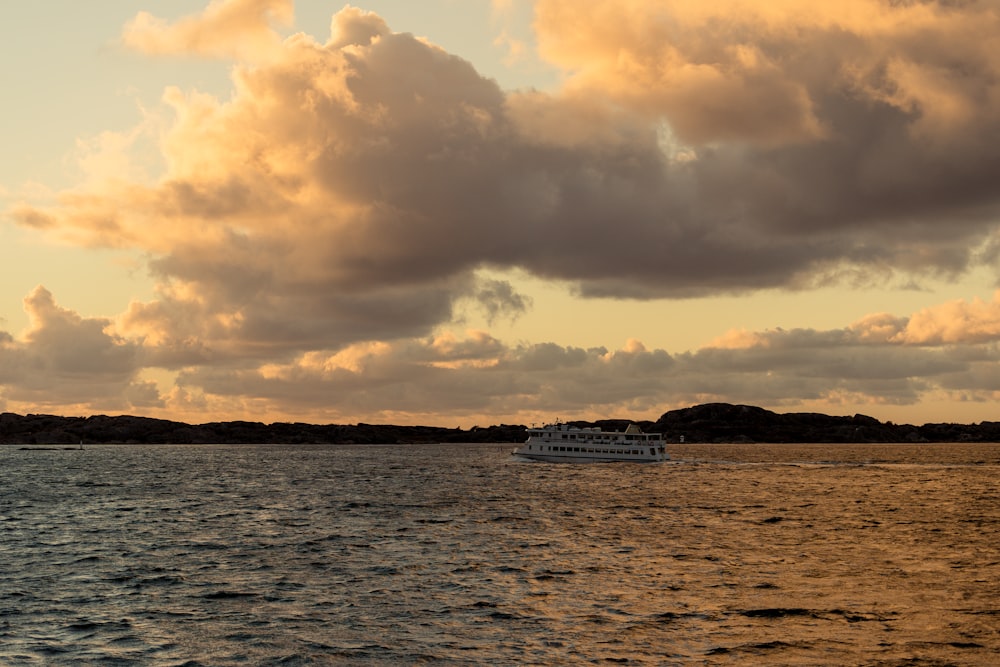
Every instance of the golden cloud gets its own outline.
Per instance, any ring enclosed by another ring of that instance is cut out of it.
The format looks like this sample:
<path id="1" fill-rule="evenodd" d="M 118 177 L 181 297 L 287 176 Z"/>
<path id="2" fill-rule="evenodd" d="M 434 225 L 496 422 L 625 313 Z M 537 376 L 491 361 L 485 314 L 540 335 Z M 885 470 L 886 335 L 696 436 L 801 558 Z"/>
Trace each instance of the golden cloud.
<path id="1" fill-rule="evenodd" d="M 203 12 L 183 18 L 172 25 L 146 12 L 140 12 L 124 29 L 123 40 L 126 45 L 141 52 L 153 55 L 194 54 L 211 57 L 235 57 L 253 61 L 280 48 L 280 37 L 272 28 L 273 23 L 290 25 L 293 19 L 294 0 L 213 0 Z"/>
<path id="2" fill-rule="evenodd" d="M 983 343 L 1000 341 L 1000 291 L 996 291 L 992 301 L 988 302 L 978 298 L 968 301 L 961 299 L 922 309 L 910 317 L 904 330 L 895 335 L 892 341 L 915 345 L 937 345 Z"/>
<path id="3" fill-rule="evenodd" d="M 762 3 L 749 0 L 652 2 L 648 0 L 603 0 L 582 6 L 567 0 L 539 0 L 535 9 L 541 54 L 573 74 L 573 88 L 608 92 L 617 101 L 650 115 L 665 117 L 682 141 L 698 144 L 732 140 L 764 146 L 831 139 L 839 129 L 825 108 L 830 93 L 861 95 L 912 114 L 914 130 L 935 135 L 953 130 L 962 122 L 987 120 L 981 113 L 996 106 L 998 55 L 988 47 L 1000 24 L 1000 18 L 987 3 L 934 2 L 888 3 L 881 0 L 851 0 L 834 4 L 794 0 Z"/>

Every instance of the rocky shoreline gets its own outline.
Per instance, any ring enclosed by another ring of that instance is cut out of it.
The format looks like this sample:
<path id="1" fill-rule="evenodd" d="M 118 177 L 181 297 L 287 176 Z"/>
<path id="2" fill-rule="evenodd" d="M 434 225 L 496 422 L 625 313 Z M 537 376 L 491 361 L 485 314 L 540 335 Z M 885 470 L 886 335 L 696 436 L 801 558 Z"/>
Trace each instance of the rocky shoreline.
<path id="1" fill-rule="evenodd" d="M 2 413 L 0 417 L 0 444 L 31 445 L 131 444 L 368 444 L 522 442 L 526 437 L 526 426 L 505 424 L 467 429 L 426 426 L 375 425 L 362 423 L 350 425 L 318 425 L 303 423 L 217 422 L 195 425 L 172 421 L 132 416 L 65 417 L 49 415 Z M 976 424 L 931 423 L 920 426 L 882 422 L 864 415 L 832 416 L 816 413 L 777 413 L 754 406 L 711 403 L 666 412 L 656 421 L 636 421 L 645 431 L 663 433 L 669 442 L 701 443 L 795 443 L 1000 442 L 1000 422 L 987 421 Z M 631 421 L 625 418 L 592 422 L 572 421 L 573 425 L 601 427 L 606 430 L 624 429 Z"/>

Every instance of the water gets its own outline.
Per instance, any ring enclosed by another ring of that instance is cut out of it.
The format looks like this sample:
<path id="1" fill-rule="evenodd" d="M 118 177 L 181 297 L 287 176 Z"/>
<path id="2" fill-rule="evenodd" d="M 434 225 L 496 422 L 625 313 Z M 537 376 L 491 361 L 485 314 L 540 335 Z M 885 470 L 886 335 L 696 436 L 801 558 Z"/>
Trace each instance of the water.
<path id="1" fill-rule="evenodd" d="M 1000 657 L 1000 445 L 672 446 L 673 461 L 663 464 L 558 465 L 515 461 L 509 445 L 396 447 L 104 446 L 78 450 L 29 451 L 0 446 L 0 665 L 216 665 L 741 664 L 990 665 Z"/>

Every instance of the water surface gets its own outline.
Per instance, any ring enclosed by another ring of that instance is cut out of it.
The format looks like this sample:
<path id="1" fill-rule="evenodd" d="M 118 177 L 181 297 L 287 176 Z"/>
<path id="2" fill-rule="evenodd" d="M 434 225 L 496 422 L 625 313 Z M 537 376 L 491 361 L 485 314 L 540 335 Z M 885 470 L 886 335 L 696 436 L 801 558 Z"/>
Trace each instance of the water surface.
<path id="1" fill-rule="evenodd" d="M 140 446 L 41 451 L 0 448 L 0 665 L 217 665 L 580 664 L 996 664 L 1000 649 L 1000 540 L 999 445 L 676 445 L 666 464 L 560 465 L 517 461 L 510 445 L 366 446 Z"/>

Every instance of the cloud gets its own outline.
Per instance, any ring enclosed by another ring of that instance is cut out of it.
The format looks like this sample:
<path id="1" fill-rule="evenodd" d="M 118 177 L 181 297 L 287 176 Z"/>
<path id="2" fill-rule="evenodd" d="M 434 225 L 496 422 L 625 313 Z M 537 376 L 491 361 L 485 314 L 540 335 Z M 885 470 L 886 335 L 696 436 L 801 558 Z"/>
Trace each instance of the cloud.
<path id="1" fill-rule="evenodd" d="M 212 400 L 237 401 L 250 395 L 277 410 L 311 410 L 332 422 L 363 414 L 368 421 L 416 420 L 435 423 L 456 418 L 472 423 L 488 419 L 527 423 L 554 414 L 592 418 L 616 414 L 643 415 L 654 419 L 665 410 L 698 402 L 723 401 L 797 410 L 843 405 L 848 412 L 911 406 L 947 395 L 980 402 L 995 401 L 1000 359 L 996 345 L 944 346 L 910 344 L 869 335 L 865 325 L 831 330 L 771 330 L 746 334 L 740 347 L 709 346 L 678 355 L 631 340 L 620 349 L 582 348 L 551 343 L 508 345 L 482 332 L 470 332 L 466 339 L 447 335 L 420 340 L 358 344 L 335 353 L 309 353 L 286 363 L 237 370 L 206 366 L 183 373 L 179 381 L 188 390 L 205 393 Z"/>
<path id="2" fill-rule="evenodd" d="M 827 137 L 844 128 L 834 124 L 830 106 L 852 95 L 864 103 L 879 102 L 913 115 L 908 120 L 935 134 L 955 131 L 963 121 L 986 120 L 997 84 L 993 79 L 998 61 L 983 38 L 995 30 L 998 19 L 989 3 L 916 2 L 890 3 L 879 0 L 858 0 L 820 7 L 803 0 L 789 0 L 764 4 L 748 0 L 651 2 L 647 0 L 601 1 L 590 3 L 585 12 L 568 0 L 540 0 L 536 4 L 536 26 L 543 55 L 572 73 L 575 87 L 607 90 L 616 100 L 653 115 L 666 117 L 683 142 L 698 144 L 733 140 L 759 145 L 806 142 Z"/>
<path id="3" fill-rule="evenodd" d="M 990 303 L 977 298 L 969 302 L 961 299 L 923 309 L 911 316 L 905 328 L 894 336 L 893 340 L 913 345 L 938 345 L 980 343 L 1000 343 L 1000 291 L 997 291 Z"/>
<path id="4" fill-rule="evenodd" d="M 655 228 L 664 229 L 684 221 L 702 234 L 682 239 L 719 282 L 680 266 L 691 283 L 717 289 L 779 285 L 801 287 L 851 275 L 845 268 L 956 274 L 974 260 L 975 250 L 995 228 L 998 210 L 996 192 L 988 176 L 1000 166 L 995 142 L 985 139 L 1000 134 L 1000 56 L 988 48 L 988 35 L 1000 30 L 1000 18 L 989 3 L 891 3 L 869 0 L 824 5 L 795 1 L 763 4 L 749 1 L 652 3 L 639 0 L 588 3 L 586 12 L 566 0 L 539 0 L 535 19 L 542 53 L 572 75 L 567 89 L 577 98 L 607 99 L 666 127 L 669 142 L 687 159 L 684 170 L 675 167 L 667 182 L 683 179 L 690 188 L 671 193 L 666 185 L 659 190 L 673 206 Z M 767 248 L 785 257 L 771 274 Z M 661 283 L 683 283 L 666 270 Z M 743 260 L 729 275 L 724 269 L 738 256 Z M 678 261 L 680 253 L 666 251 L 665 262 Z"/>
<path id="5" fill-rule="evenodd" d="M 67 191 L 53 211 L 22 206 L 11 213 L 25 224 L 41 225 L 81 244 L 136 248 L 150 254 L 150 269 L 160 283 L 157 302 L 132 305 L 120 320 L 121 332 L 147 341 L 151 359 L 168 366 L 238 356 L 269 357 L 317 348 L 335 348 L 363 340 L 420 336 L 452 318 L 457 301 L 477 298 L 491 317 L 523 311 L 528 301 L 505 284 L 479 280 L 480 250 L 495 244 L 480 222 L 499 223 L 498 215 L 484 212 L 479 197 L 493 188 L 485 179 L 488 137 L 502 112 L 503 93 L 465 62 L 408 35 L 392 34 L 376 15 L 348 7 L 334 17 L 330 42 L 322 45 L 303 35 L 293 36 L 268 66 L 240 67 L 235 71 L 236 96 L 226 103 L 202 94 L 168 90 L 164 98 L 176 117 L 162 141 L 168 169 L 161 180 L 151 185 L 136 182 Z"/>
<path id="6" fill-rule="evenodd" d="M 11 409 L 29 405 L 61 412 L 136 411 L 197 421 L 240 418 L 275 421 L 293 418 L 319 422 L 464 423 L 531 423 L 554 415 L 593 419 L 617 415 L 655 419 L 664 411 L 698 402 L 721 401 L 762 405 L 774 409 L 861 412 L 894 407 L 919 424 L 920 404 L 946 398 L 986 404 L 999 398 L 996 381 L 1000 376 L 1000 334 L 995 329 L 997 303 L 945 303 L 904 318 L 874 313 L 838 330 L 786 329 L 732 332 L 695 351 L 675 354 L 629 339 L 618 349 L 574 347 L 551 342 L 507 344 L 485 331 L 471 330 L 462 335 L 445 332 L 423 337 L 360 341 L 334 349 L 318 348 L 292 355 L 227 357 L 195 346 L 122 336 L 110 320 L 83 317 L 56 304 L 49 292 L 40 286 L 24 300 L 32 324 L 20 337 L 0 332 L 0 399 Z M 963 309 L 965 335 L 927 336 L 928 313 L 945 314 L 956 308 Z M 174 386 L 161 388 L 142 376 L 142 367 L 174 365 Z"/>
<path id="7" fill-rule="evenodd" d="M 507 281 L 492 279 L 482 279 L 474 296 L 481 308 L 486 314 L 487 322 L 492 324 L 498 317 L 505 316 L 515 319 L 531 307 L 532 300 L 528 296 L 518 293 L 514 287 Z"/>
<path id="8" fill-rule="evenodd" d="M 157 276 L 221 297 L 209 310 L 225 312 L 255 322 L 254 303 L 266 304 L 268 314 L 292 301 L 324 319 L 328 294 L 350 292 L 354 304 L 371 288 L 379 296 L 426 291 L 436 303 L 422 327 L 447 319 L 470 276 L 483 267 L 523 269 L 539 277 L 570 281 L 582 296 L 641 298 L 682 297 L 839 283 L 883 283 L 895 275 L 956 275 L 984 257 L 980 247 L 995 231 L 999 201 L 990 175 L 1000 166 L 1000 143 L 983 139 L 1000 133 L 997 56 L 972 39 L 1000 20 L 976 5 L 854 3 L 815 10 L 787 1 L 778 13 L 749 3 L 598 3 L 583 13 L 575 3 L 537 2 L 536 27 L 546 55 L 574 74 L 564 90 L 507 92 L 477 73 L 469 63 L 409 34 L 393 32 L 376 14 L 348 7 L 334 15 L 326 44 L 299 33 L 233 69 L 235 91 L 229 100 L 170 88 L 163 97 L 175 118 L 161 141 L 168 170 L 153 185 L 136 181 L 63 193 L 56 208 L 17 206 L 11 216 L 85 243 L 134 247 L 150 253 Z M 254 35 L 289 3 L 217 2 L 199 16 L 177 22 L 193 31 L 233 15 L 232 33 Z M 176 39 L 177 49 L 199 52 L 198 42 Z"/>
<path id="9" fill-rule="evenodd" d="M 300 33 L 281 39 L 273 26 L 291 20 L 291 1 L 225 0 L 171 24 L 142 13 L 124 30 L 124 42 L 145 52 L 234 58 L 230 97 L 169 88 L 162 98 L 170 117 L 160 138 L 165 170 L 156 179 L 136 172 L 124 156 L 134 135 L 104 136 L 85 168 L 107 175 L 61 193 L 55 206 L 15 205 L 7 214 L 21 223 L 84 246 L 129 248 L 145 254 L 157 297 L 106 321 L 75 319 L 36 294 L 29 305 L 46 322 L 33 337 L 5 342 L 6 374 L 25 387 L 24 362 L 64 364 L 41 332 L 84 331 L 122 386 L 133 386 L 140 364 L 177 372 L 179 386 L 165 401 L 256 410 L 263 401 L 316 407 L 335 399 L 360 412 L 384 404 L 425 414 L 451 400 L 459 411 L 523 414 L 532 410 L 668 404 L 691 395 L 789 401 L 795 396 L 889 397 L 903 403 L 971 376 L 977 363 L 980 388 L 990 355 L 975 363 L 940 344 L 987 345 L 994 339 L 993 304 L 939 307 L 903 320 L 877 314 L 842 330 L 736 332 L 686 356 L 626 343 L 625 350 L 586 350 L 552 343 L 512 346 L 493 340 L 442 341 L 440 332 L 474 302 L 491 318 L 516 317 L 531 300 L 492 275 L 509 270 L 571 283 L 580 297 L 677 298 L 840 283 L 852 286 L 957 274 L 994 255 L 1000 198 L 992 175 L 1000 172 L 1000 59 L 987 38 L 1000 32 L 1000 18 L 982 3 L 784 2 L 593 2 L 537 1 L 535 27 L 543 55 L 566 71 L 567 85 L 554 91 L 505 91 L 462 59 L 422 39 L 392 30 L 379 15 L 348 6 L 333 16 L 325 43 Z"/>
<path id="10" fill-rule="evenodd" d="M 154 386 L 137 378 L 142 364 L 140 347 L 135 343 L 109 333 L 110 321 L 98 318 L 85 318 L 56 304 L 50 292 L 39 285 L 24 299 L 24 308 L 30 319 L 30 327 L 18 339 L 5 332 L 0 335 L 0 385 L 5 399 L 65 411 L 68 407 L 83 410 L 123 410 L 133 407 L 150 408 L 161 404 Z"/>
<path id="11" fill-rule="evenodd" d="M 272 28 L 273 23 L 289 25 L 293 18 L 293 0 L 213 0 L 203 12 L 183 18 L 171 24 L 146 12 L 140 12 L 124 29 L 122 39 L 126 46 L 151 55 L 196 55 L 212 57 L 237 57 L 253 60 L 280 47 L 280 37 Z"/>
<path id="12" fill-rule="evenodd" d="M 505 50 L 504 63 L 509 67 L 525 62 L 529 57 L 529 51 L 535 48 L 529 42 L 532 38 L 527 35 L 521 36 L 522 27 L 530 23 L 532 8 L 532 0 L 491 0 L 491 22 L 499 31 L 493 42 L 493 46 Z"/>

